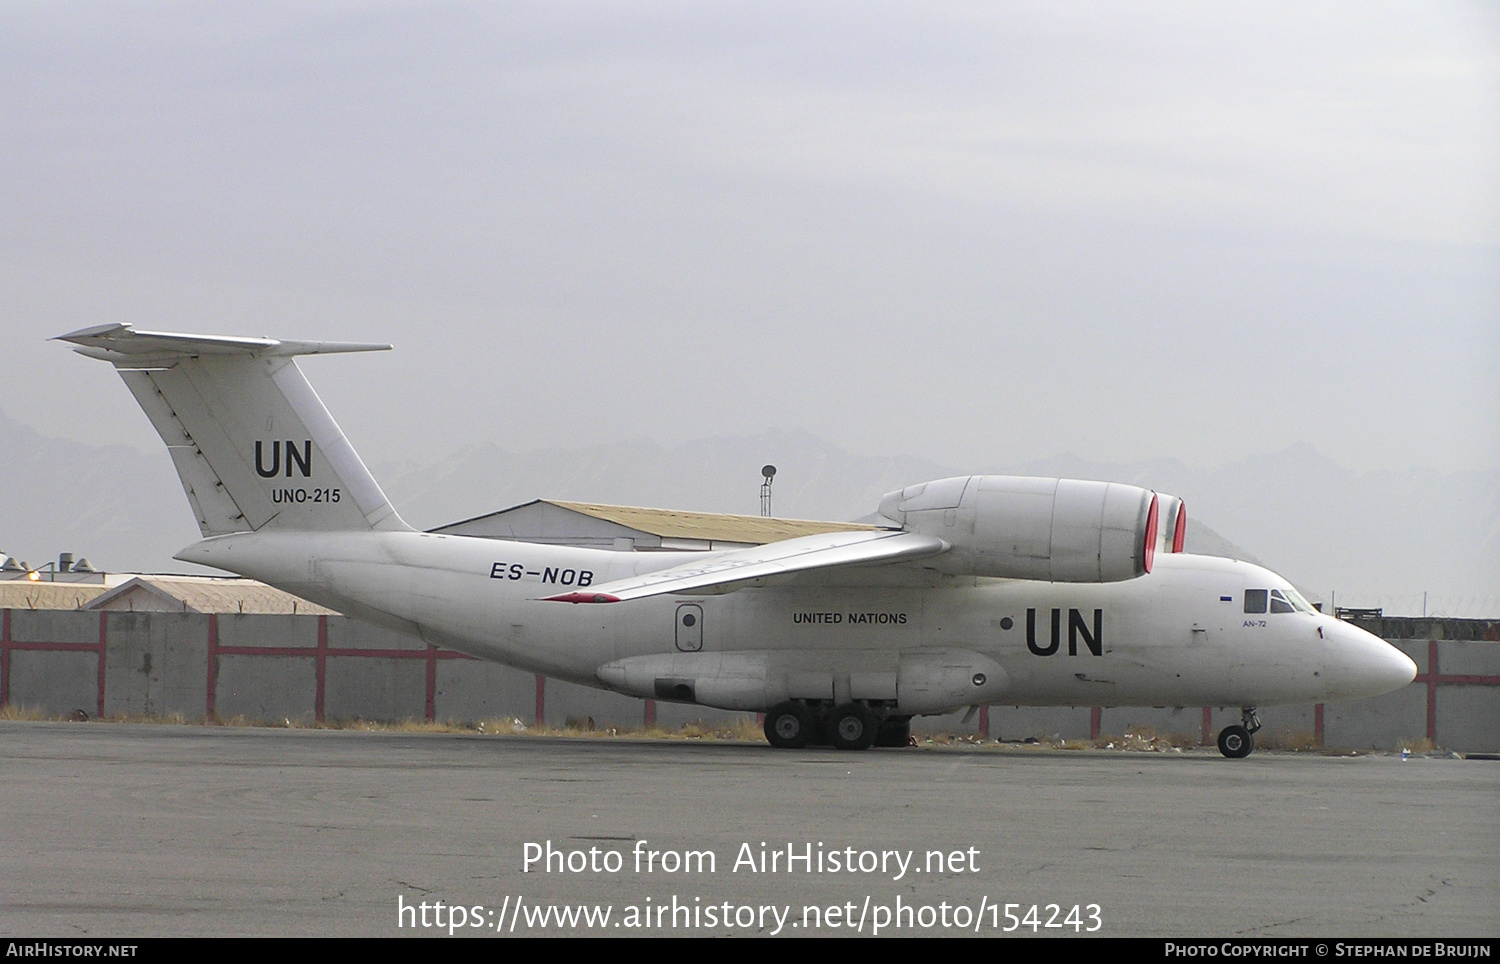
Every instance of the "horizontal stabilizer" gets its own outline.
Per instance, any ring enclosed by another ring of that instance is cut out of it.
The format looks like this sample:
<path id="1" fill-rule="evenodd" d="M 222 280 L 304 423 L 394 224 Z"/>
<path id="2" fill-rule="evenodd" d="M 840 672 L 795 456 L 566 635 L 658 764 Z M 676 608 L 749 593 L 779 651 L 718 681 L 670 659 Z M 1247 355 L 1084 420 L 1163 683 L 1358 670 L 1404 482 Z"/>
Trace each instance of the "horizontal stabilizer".
<path id="1" fill-rule="evenodd" d="M 763 578 L 820 569 L 905 562 L 936 555 L 949 549 L 948 543 L 934 536 L 887 530 L 816 534 L 716 555 L 703 562 L 695 562 L 599 585 L 589 590 L 548 597 L 544 601 L 583 603 L 609 603 L 666 594 L 727 590 L 734 585 Z"/>
<path id="2" fill-rule="evenodd" d="M 55 338 L 78 346 L 81 353 L 113 362 L 124 362 L 131 358 L 147 359 L 217 355 L 251 354 L 269 357 L 287 357 L 300 355 L 388 350 L 392 347 L 387 344 L 293 341 L 262 338 L 137 331 L 128 324 L 111 324 L 81 329 Z"/>

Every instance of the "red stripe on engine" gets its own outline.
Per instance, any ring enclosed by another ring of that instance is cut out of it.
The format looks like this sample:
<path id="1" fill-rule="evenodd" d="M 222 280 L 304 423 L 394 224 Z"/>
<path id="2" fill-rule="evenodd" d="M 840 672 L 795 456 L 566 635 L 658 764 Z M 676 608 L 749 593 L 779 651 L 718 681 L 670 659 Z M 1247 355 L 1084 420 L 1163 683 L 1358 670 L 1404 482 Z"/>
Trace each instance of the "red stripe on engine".
<path id="1" fill-rule="evenodd" d="M 1157 539 L 1159 510 L 1158 497 L 1153 493 L 1149 510 L 1144 541 L 1143 566 L 1145 573 L 1150 574 L 1154 560 L 1155 544 Z"/>

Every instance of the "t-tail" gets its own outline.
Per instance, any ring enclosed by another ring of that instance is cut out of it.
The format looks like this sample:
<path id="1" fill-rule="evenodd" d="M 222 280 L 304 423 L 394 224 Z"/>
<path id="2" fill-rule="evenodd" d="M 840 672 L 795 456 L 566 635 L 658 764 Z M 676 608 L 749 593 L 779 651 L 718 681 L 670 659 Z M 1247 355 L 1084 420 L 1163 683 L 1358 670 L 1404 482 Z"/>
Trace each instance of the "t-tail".
<path id="1" fill-rule="evenodd" d="M 296 364 L 296 355 L 388 350 L 390 345 L 313 342 L 136 331 L 127 324 L 86 328 L 57 338 L 78 346 L 75 351 L 113 364 L 166 444 L 204 537 L 258 531 L 409 531 Z"/>

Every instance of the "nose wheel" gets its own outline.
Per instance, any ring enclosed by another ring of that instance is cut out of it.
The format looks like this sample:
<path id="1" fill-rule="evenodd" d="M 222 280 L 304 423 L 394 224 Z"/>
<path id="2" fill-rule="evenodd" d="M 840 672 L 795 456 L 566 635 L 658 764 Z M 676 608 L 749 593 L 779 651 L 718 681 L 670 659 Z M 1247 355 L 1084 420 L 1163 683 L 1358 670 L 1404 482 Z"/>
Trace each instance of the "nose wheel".
<path id="1" fill-rule="evenodd" d="M 1254 707 L 1244 707 L 1242 711 L 1242 724 L 1229 726 L 1220 731 L 1217 740 L 1219 750 L 1226 758 L 1237 759 L 1248 757 L 1254 748 L 1253 734 L 1261 728 L 1261 723 Z"/>

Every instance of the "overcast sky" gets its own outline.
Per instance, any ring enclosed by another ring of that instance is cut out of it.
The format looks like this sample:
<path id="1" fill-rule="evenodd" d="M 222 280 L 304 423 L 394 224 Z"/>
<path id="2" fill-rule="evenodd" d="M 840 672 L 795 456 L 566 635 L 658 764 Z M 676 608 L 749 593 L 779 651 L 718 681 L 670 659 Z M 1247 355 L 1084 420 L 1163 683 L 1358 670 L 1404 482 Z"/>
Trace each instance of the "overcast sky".
<path id="1" fill-rule="evenodd" d="M 1500 463 L 1500 6 L 1491 3 L 781 4 L 748 3 L 10 4 L 0 5 L 0 411 L 51 436 L 160 445 L 112 371 L 43 339 L 85 325 L 125 320 L 141 328 L 392 342 L 395 353 L 304 361 L 303 367 L 367 460 L 424 459 L 477 439 L 519 450 L 640 437 L 662 442 L 801 427 L 856 452 L 902 454 L 980 470 L 1070 451 L 1101 460 L 1171 457 L 1201 468 L 1307 441 L 1348 467 L 1480 468 Z"/>

